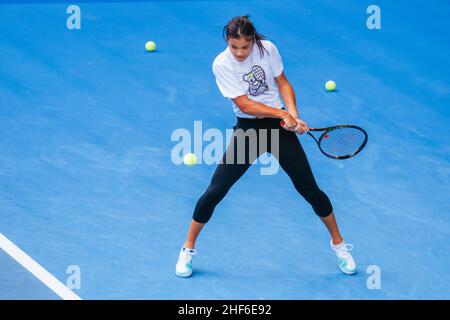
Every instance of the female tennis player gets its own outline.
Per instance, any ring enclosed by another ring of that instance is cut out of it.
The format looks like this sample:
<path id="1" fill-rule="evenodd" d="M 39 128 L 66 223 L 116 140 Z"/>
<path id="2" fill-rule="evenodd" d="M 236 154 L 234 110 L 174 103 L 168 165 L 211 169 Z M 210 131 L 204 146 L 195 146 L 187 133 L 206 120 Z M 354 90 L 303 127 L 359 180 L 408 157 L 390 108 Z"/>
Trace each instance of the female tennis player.
<path id="1" fill-rule="evenodd" d="M 282 60 L 276 46 L 257 31 L 248 16 L 238 16 L 230 20 L 223 30 L 223 35 L 227 42 L 227 48 L 216 57 L 212 66 L 218 87 L 223 96 L 233 101 L 232 105 L 237 118 L 233 136 L 230 143 L 214 173 L 209 186 L 197 202 L 186 240 L 181 248 L 176 266 L 176 276 L 189 277 L 192 273 L 192 257 L 198 252 L 194 249 L 196 240 L 201 230 L 211 217 L 216 206 L 225 196 L 230 189 L 243 175 L 257 157 L 266 151 L 271 153 L 274 142 L 278 143 L 278 151 L 272 153 L 277 159 L 281 167 L 291 179 L 296 190 L 310 205 L 323 222 L 331 235 L 330 246 L 338 258 L 339 269 L 346 274 L 355 274 L 356 264 L 350 253 L 352 245 L 346 244 L 338 228 L 331 203 L 328 197 L 317 185 L 305 153 L 297 136 L 309 130 L 307 123 L 300 119 L 296 105 L 295 93 L 284 73 Z M 253 143 L 244 135 L 251 130 L 256 133 L 257 143 Z M 267 148 L 259 146 L 261 132 L 266 132 Z M 237 141 L 243 134 L 245 143 L 238 145 Z M 278 130 L 277 141 L 272 136 L 272 130 Z M 284 127 L 280 127 L 280 121 L 284 121 Z M 279 97 L 279 92 L 284 102 L 284 106 Z M 251 152 L 256 147 L 256 152 Z"/>

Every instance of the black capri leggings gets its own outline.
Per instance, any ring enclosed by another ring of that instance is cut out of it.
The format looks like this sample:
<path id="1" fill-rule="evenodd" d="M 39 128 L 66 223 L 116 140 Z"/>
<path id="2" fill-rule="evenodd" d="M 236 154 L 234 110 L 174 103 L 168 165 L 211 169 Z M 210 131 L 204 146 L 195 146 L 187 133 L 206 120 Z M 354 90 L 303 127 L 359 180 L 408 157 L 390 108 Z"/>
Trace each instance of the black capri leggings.
<path id="1" fill-rule="evenodd" d="M 200 223 L 207 223 L 211 217 L 216 206 L 222 200 L 233 185 L 247 170 L 258 157 L 265 152 L 271 152 L 277 159 L 281 167 L 289 176 L 298 192 L 310 204 L 317 215 L 323 217 L 330 215 L 333 210 L 331 203 L 327 195 L 317 185 L 305 153 L 296 134 L 280 127 L 280 120 L 273 118 L 252 119 L 238 118 L 237 123 L 233 128 L 234 132 L 229 145 L 215 171 L 212 177 L 210 184 L 203 195 L 199 199 L 194 210 L 193 219 Z M 278 132 L 278 151 L 272 149 L 275 142 L 271 144 L 272 137 L 276 137 Z M 244 137 L 253 137 L 253 144 L 251 138 Z M 258 143 L 255 143 L 255 136 Z"/>

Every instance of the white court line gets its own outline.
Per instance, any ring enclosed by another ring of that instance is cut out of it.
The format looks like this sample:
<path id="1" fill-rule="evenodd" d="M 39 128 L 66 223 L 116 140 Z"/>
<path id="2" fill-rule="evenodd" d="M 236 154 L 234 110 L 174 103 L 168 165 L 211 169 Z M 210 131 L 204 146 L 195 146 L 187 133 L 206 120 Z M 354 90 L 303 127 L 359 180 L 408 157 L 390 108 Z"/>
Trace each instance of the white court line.
<path id="1" fill-rule="evenodd" d="M 0 248 L 2 249 L 15 260 L 30 272 L 37 278 L 64 300 L 81 300 L 81 298 L 68 288 L 56 278 L 29 256 L 8 239 L 0 232 Z"/>

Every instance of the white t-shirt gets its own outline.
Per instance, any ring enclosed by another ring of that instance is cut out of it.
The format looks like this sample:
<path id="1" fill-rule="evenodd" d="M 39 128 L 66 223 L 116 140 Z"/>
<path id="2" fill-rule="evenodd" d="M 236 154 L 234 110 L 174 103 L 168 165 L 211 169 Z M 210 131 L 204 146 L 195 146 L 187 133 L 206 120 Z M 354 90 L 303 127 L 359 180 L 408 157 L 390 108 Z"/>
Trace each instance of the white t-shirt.
<path id="1" fill-rule="evenodd" d="M 212 66 L 213 72 L 216 78 L 216 82 L 223 96 L 230 99 L 245 95 L 250 99 L 261 103 L 271 107 L 280 109 L 283 107 L 275 79 L 282 73 L 283 69 L 282 59 L 275 45 L 271 42 L 263 39 L 262 43 L 268 52 L 264 51 L 264 56 L 261 58 L 259 49 L 256 43 L 254 43 L 251 54 L 242 62 L 237 61 L 232 54 L 228 47 L 215 58 Z M 236 116 L 243 118 L 256 118 L 256 116 L 244 113 L 233 102 L 232 105 Z"/>

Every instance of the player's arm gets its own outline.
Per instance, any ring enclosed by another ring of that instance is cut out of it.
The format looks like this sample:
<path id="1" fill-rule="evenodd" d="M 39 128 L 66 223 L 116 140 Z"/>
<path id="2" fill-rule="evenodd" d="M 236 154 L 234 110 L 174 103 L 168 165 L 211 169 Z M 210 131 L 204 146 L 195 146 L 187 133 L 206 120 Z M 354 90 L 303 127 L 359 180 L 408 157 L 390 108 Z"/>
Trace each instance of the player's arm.
<path id="1" fill-rule="evenodd" d="M 308 130 L 307 124 L 299 118 L 298 110 L 297 109 L 296 102 L 295 93 L 292 86 L 286 77 L 284 71 L 275 79 L 278 87 L 283 100 L 288 111 L 296 120 L 297 124 L 299 125 L 298 132 L 302 133 Z"/>
<path id="2" fill-rule="evenodd" d="M 292 86 L 286 77 L 284 71 L 278 76 L 275 79 L 278 87 L 282 98 L 288 111 L 294 118 L 298 118 L 298 112 L 296 104 L 295 93 Z"/>
<path id="3" fill-rule="evenodd" d="M 266 117 L 277 118 L 281 119 L 286 123 L 285 128 L 291 130 L 295 128 L 297 124 L 295 120 L 290 113 L 284 110 L 270 107 L 256 101 L 249 99 L 246 95 L 242 95 L 237 97 L 233 99 L 234 102 L 239 108 L 242 112 L 259 117 Z"/>

